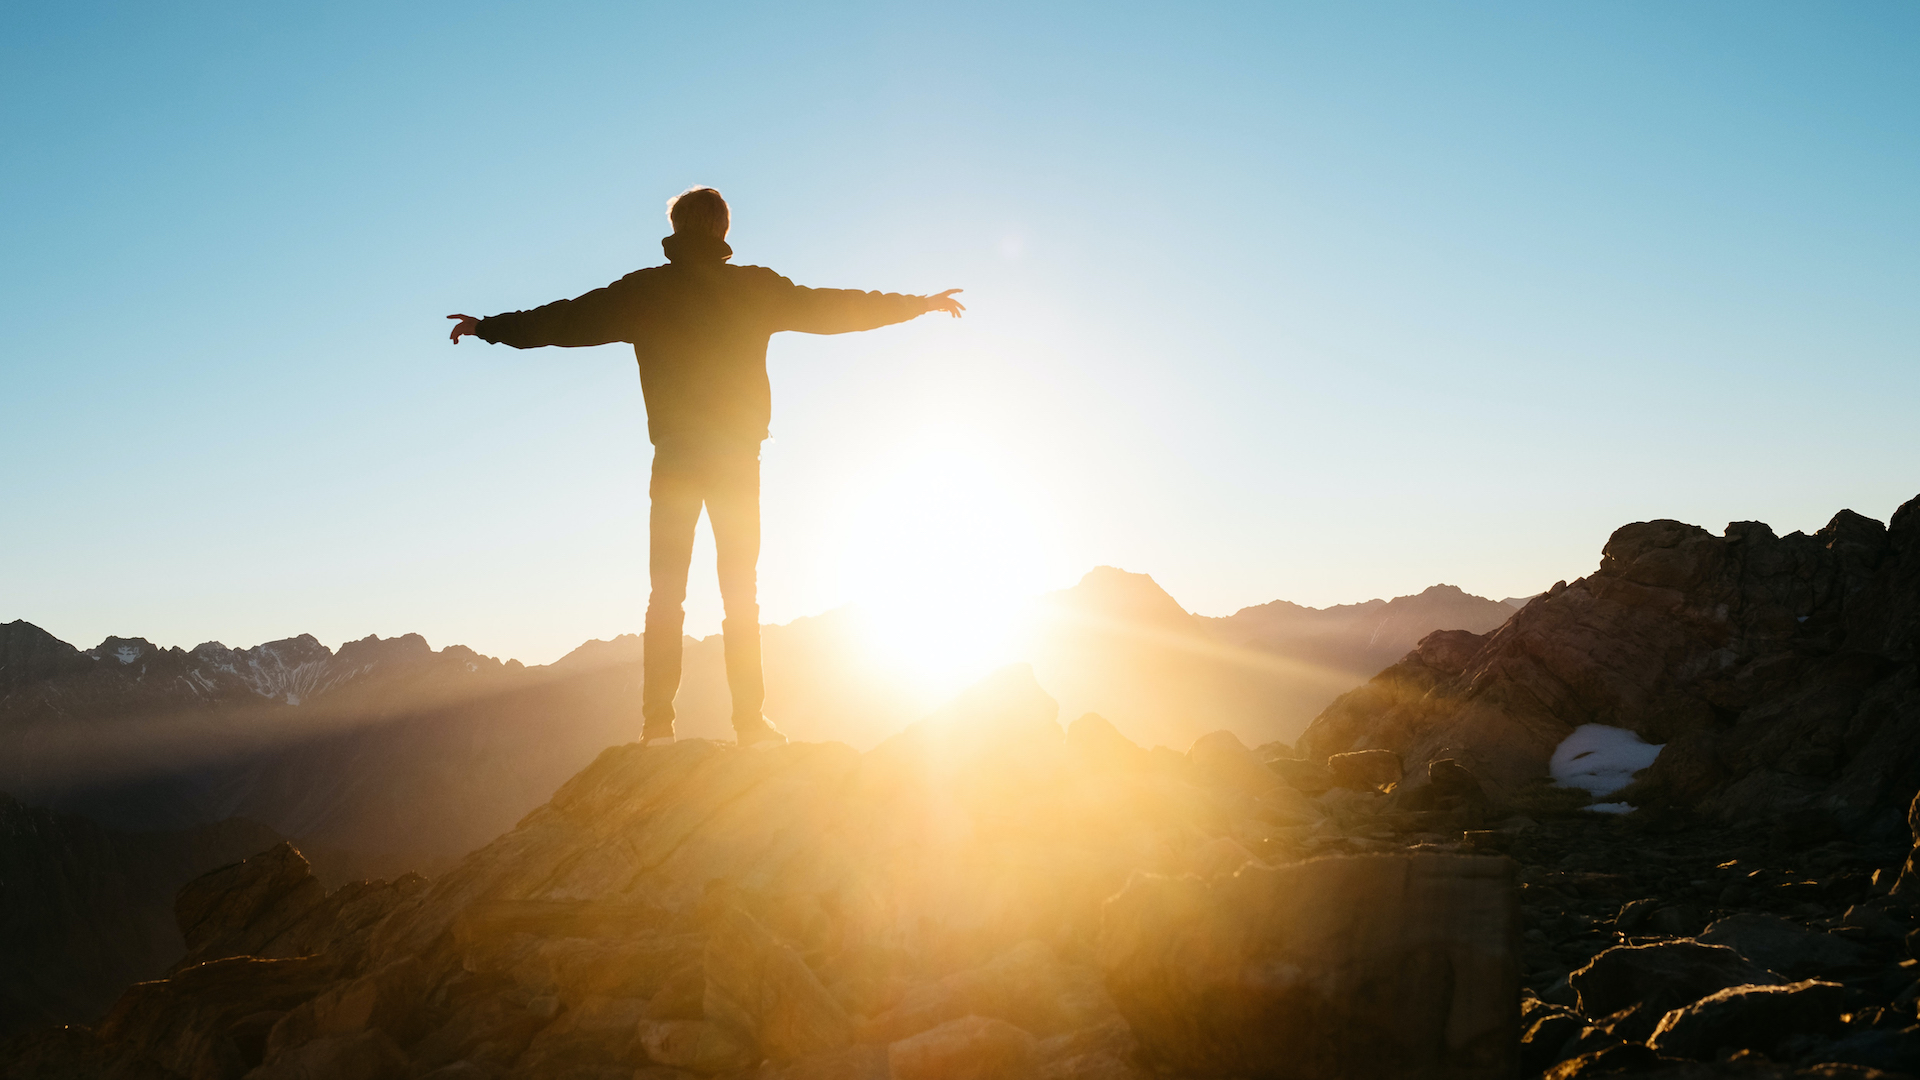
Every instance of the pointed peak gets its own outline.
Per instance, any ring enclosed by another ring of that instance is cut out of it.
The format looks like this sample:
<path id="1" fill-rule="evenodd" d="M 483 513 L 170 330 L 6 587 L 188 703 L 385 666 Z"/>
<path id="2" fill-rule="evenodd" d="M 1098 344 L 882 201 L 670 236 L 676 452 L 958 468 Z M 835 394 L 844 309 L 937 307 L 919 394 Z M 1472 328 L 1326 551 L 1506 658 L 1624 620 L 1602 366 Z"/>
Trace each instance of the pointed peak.
<path id="1" fill-rule="evenodd" d="M 1132 623 L 1193 624 L 1194 618 L 1148 574 L 1131 572 L 1110 566 L 1099 566 L 1088 573 L 1072 588 L 1049 594 L 1044 599 L 1046 605 L 1081 616 Z"/>
<path id="2" fill-rule="evenodd" d="M 1128 571 L 1115 566 L 1102 564 L 1096 566 L 1088 571 L 1081 580 L 1082 584 L 1109 579 L 1114 580 L 1143 579 L 1151 581 L 1151 576 L 1145 573 Z"/>
<path id="3" fill-rule="evenodd" d="M 11 622 L 0 625 L 0 650 L 9 651 L 31 646 L 61 648 L 71 651 L 78 651 L 42 628 L 23 619 L 17 619 Z"/>

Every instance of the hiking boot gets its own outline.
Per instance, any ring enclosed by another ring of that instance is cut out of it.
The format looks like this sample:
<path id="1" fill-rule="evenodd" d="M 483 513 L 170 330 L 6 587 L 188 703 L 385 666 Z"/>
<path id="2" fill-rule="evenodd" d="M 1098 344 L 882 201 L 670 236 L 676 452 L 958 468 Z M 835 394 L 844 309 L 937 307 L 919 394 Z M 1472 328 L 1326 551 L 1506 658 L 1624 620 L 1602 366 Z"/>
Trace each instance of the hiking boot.
<path id="1" fill-rule="evenodd" d="M 762 718 L 758 723 L 736 728 L 737 743 L 741 748 L 762 749 L 784 745 L 788 742 L 787 737 L 781 733 L 769 722 Z"/>
<path id="2" fill-rule="evenodd" d="M 650 732 L 643 731 L 640 741 L 643 746 L 665 746 L 672 745 L 675 741 L 675 737 L 671 728 L 665 730 Z"/>

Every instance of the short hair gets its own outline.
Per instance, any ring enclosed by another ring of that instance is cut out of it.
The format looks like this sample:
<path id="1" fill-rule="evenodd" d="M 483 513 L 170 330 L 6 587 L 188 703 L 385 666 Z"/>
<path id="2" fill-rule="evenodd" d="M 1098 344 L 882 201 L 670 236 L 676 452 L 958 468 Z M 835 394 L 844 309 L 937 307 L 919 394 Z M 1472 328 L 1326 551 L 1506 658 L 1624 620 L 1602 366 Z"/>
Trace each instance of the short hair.
<path id="1" fill-rule="evenodd" d="M 728 205 L 720 193 L 711 187 L 697 186 L 686 190 L 668 201 L 668 215 L 675 234 L 707 235 L 719 239 L 725 239 L 730 227 L 730 213 Z"/>

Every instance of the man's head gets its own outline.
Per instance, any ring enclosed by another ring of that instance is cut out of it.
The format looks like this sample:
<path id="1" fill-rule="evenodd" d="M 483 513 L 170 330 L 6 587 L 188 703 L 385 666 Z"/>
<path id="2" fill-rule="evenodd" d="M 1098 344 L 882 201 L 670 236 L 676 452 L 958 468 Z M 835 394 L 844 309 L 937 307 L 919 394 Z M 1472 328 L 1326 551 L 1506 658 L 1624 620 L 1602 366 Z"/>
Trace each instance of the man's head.
<path id="1" fill-rule="evenodd" d="M 725 239 L 730 225 L 730 215 L 727 203 L 718 191 L 709 187 L 693 187 L 668 201 L 668 214 L 675 235 L 708 236 L 717 239 Z"/>

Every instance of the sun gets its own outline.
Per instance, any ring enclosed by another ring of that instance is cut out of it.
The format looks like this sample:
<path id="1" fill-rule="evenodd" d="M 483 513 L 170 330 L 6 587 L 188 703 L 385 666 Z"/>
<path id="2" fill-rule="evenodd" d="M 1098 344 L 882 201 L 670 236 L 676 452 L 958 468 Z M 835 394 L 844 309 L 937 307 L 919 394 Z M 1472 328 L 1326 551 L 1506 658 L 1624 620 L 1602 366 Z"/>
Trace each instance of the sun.
<path id="1" fill-rule="evenodd" d="M 839 519 L 836 549 L 840 590 L 862 614 L 871 658 L 930 694 L 956 691 L 999 665 L 1023 658 L 1017 654 L 1033 598 L 1047 587 L 1057 551 L 1057 533 L 1045 494 L 1012 463 L 975 442 L 951 440 L 900 455 L 861 480 Z"/>

